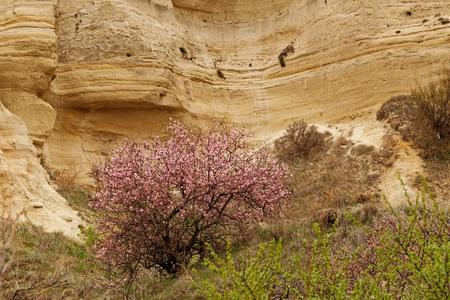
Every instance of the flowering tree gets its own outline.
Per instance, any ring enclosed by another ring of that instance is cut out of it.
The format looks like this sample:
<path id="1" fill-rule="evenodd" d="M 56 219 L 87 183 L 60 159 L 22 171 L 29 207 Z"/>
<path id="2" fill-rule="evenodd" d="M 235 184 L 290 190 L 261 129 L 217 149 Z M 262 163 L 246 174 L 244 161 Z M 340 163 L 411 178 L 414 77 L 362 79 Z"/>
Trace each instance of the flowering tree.
<path id="1" fill-rule="evenodd" d="M 203 255 L 207 244 L 214 246 L 228 234 L 241 225 L 259 220 L 271 213 L 284 200 L 290 195 L 284 184 L 284 180 L 289 174 L 286 166 L 279 163 L 271 156 L 268 147 L 253 151 L 246 141 L 249 136 L 242 130 L 227 130 L 219 124 L 202 133 L 194 132 L 178 122 L 173 122 L 167 127 L 171 137 L 167 139 L 156 138 L 144 145 L 128 142 L 115 152 L 110 159 L 100 165 L 95 174 L 99 187 L 90 204 L 100 212 L 99 229 L 102 238 L 98 248 L 98 254 L 107 262 L 115 266 L 125 267 L 129 271 L 134 272 L 138 267 L 155 268 L 173 275 L 195 255 Z"/>

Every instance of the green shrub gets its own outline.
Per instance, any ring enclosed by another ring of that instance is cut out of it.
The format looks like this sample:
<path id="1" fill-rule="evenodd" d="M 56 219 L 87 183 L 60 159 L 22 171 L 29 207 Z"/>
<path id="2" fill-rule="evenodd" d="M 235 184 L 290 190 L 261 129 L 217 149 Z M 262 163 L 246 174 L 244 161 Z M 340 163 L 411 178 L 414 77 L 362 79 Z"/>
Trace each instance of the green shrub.
<path id="1" fill-rule="evenodd" d="M 375 247 L 378 258 L 372 266 L 373 270 L 380 282 L 390 282 L 391 289 L 383 288 L 388 292 L 397 296 L 404 294 L 407 299 L 450 299 L 450 216 L 448 208 L 445 204 L 437 201 L 425 185 L 422 195 L 413 200 L 407 195 L 407 204 L 404 212 L 399 212 L 391 208 L 393 219 L 388 227 L 384 230 L 379 247 Z"/>
<path id="2" fill-rule="evenodd" d="M 349 260 L 347 256 L 334 256 L 331 245 L 332 241 L 332 236 L 326 232 L 322 232 L 319 226 L 316 223 L 313 227 L 316 237 L 310 241 L 305 242 L 302 248 L 297 255 L 293 256 L 294 270 L 293 277 L 297 279 L 301 288 L 298 292 L 305 298 L 328 299 L 344 299 L 349 285 L 349 281 L 345 273 Z"/>
<path id="3" fill-rule="evenodd" d="M 260 245 L 256 253 L 248 255 L 240 259 L 234 259 L 228 246 L 225 258 L 222 258 L 214 252 L 211 253 L 212 259 L 205 260 L 205 265 L 214 276 L 210 279 L 202 279 L 197 283 L 197 287 L 207 299 L 226 299 L 230 300 L 247 299 L 279 299 L 284 297 L 295 290 L 288 283 L 289 279 L 284 270 L 282 256 L 282 243 L 273 241 L 268 243 L 264 243 Z"/>

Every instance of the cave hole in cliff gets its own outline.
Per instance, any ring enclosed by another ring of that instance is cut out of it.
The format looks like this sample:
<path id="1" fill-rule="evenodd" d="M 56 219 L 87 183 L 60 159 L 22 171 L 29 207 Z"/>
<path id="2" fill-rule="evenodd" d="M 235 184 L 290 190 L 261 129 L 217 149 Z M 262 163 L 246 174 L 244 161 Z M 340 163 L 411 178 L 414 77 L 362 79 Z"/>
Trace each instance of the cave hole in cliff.
<path id="1" fill-rule="evenodd" d="M 185 59 L 189 59 L 187 50 L 183 47 L 179 47 L 179 49 L 183 58 Z"/>
<path id="2" fill-rule="evenodd" d="M 437 20 L 440 21 L 442 25 L 445 25 L 450 23 L 450 19 L 446 18 L 442 18 L 442 17 Z"/>

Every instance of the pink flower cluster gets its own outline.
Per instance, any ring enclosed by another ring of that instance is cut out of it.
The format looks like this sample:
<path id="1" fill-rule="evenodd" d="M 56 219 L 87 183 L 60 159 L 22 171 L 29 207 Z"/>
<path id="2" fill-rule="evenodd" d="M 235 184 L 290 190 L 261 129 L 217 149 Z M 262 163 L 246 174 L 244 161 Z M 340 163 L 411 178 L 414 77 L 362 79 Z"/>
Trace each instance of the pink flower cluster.
<path id="1" fill-rule="evenodd" d="M 285 185 L 285 179 L 289 175 L 288 168 L 273 158 L 267 146 L 254 151 L 247 142 L 248 136 L 243 130 L 228 130 L 218 124 L 203 132 L 195 132 L 180 123 L 172 121 L 168 127 L 170 138 L 166 139 L 156 138 L 145 144 L 139 144 L 128 142 L 114 153 L 110 159 L 101 165 L 95 173 L 99 188 L 90 204 L 100 212 L 99 230 L 103 237 L 99 247 L 99 255 L 111 264 L 128 267 L 139 265 L 148 268 L 156 267 L 173 274 L 194 255 L 203 254 L 207 243 L 212 245 L 226 234 L 228 228 L 259 220 L 271 212 L 291 195 Z"/>

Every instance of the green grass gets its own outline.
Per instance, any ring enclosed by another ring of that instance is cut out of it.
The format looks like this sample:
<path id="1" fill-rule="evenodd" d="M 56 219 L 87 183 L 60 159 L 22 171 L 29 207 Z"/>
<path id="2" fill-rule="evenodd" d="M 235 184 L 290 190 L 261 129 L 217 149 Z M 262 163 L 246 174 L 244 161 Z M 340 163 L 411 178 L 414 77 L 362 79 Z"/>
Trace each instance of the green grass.
<path id="1" fill-rule="evenodd" d="M 95 218 L 94 212 L 90 209 L 89 204 L 90 193 L 86 190 L 80 187 L 63 187 L 58 190 L 59 194 L 64 197 L 67 201 L 70 207 L 79 212 L 79 214 L 84 220 L 88 222 L 92 222 Z"/>
<path id="2" fill-rule="evenodd" d="M 57 299 L 61 297 L 74 299 L 85 296 L 91 298 L 99 297 L 105 290 L 102 286 L 104 279 L 97 275 L 105 272 L 101 265 L 97 263 L 95 258 L 89 250 L 84 246 L 67 239 L 61 234 L 51 234 L 43 232 L 40 228 L 27 224 L 18 224 L 11 249 L 13 262 L 2 283 L 2 292 L 4 297 L 8 299 L 14 296 L 20 299 Z"/>
<path id="3" fill-rule="evenodd" d="M 92 228 L 84 230 L 86 244 L 82 245 L 71 240 L 58 233 L 46 233 L 40 228 L 27 223 L 17 224 L 15 237 L 10 250 L 14 261 L 2 278 L 0 274 L 0 299 L 43 299 L 124 299 L 126 294 L 131 299 L 199 299 L 198 295 L 191 284 L 192 280 L 189 272 L 178 278 L 166 278 L 156 276 L 153 272 L 144 270 L 140 273 L 136 282 L 130 289 L 124 286 L 120 276 L 110 271 L 96 259 L 91 248 L 96 236 Z"/>

